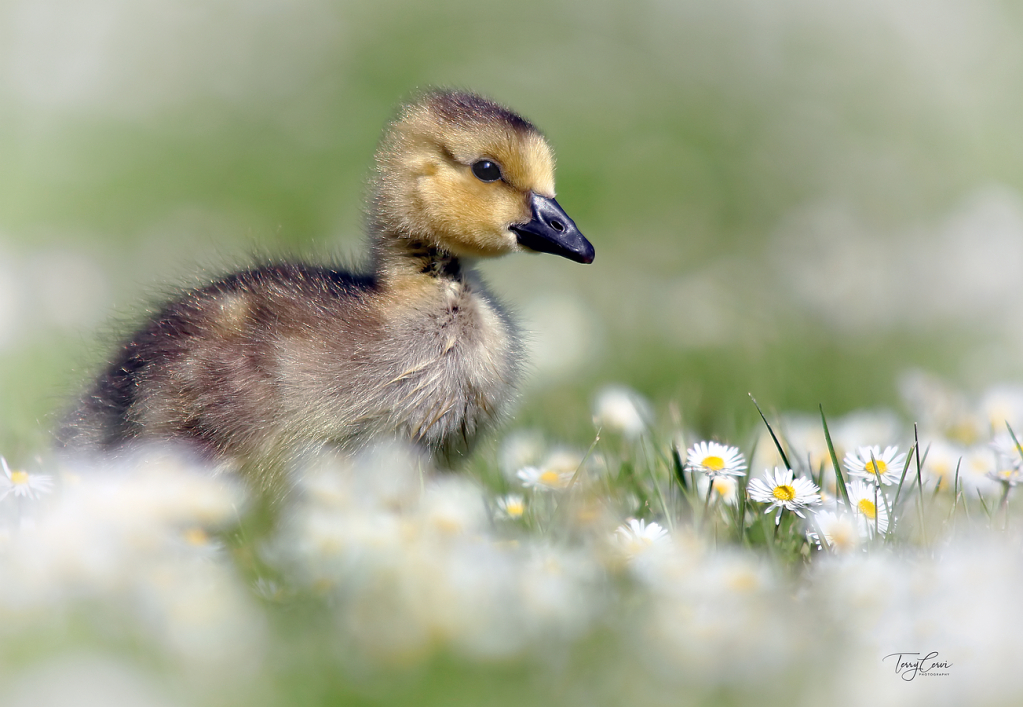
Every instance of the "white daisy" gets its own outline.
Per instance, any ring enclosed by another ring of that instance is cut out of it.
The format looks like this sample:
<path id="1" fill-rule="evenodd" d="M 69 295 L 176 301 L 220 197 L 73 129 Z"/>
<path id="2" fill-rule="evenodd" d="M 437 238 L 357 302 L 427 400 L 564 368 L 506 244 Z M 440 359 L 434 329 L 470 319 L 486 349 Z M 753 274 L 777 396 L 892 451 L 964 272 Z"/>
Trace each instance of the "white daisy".
<path id="1" fill-rule="evenodd" d="M 12 493 L 16 496 L 32 498 L 37 498 L 42 494 L 51 492 L 53 487 L 53 476 L 44 474 L 33 474 L 23 471 L 12 471 L 4 458 L 0 456 L 0 462 L 4 475 L 0 480 L 0 500 Z"/>
<path id="2" fill-rule="evenodd" d="M 645 520 L 629 519 L 626 524 L 619 526 L 616 530 L 614 536 L 617 544 L 625 554 L 632 558 L 644 553 L 656 546 L 662 546 L 670 543 L 670 537 L 667 531 L 656 522 L 647 523 Z"/>
<path id="3" fill-rule="evenodd" d="M 898 446 L 887 446 L 882 453 L 880 447 L 875 445 L 867 447 L 859 447 L 856 453 L 847 453 L 844 460 L 844 464 L 852 477 L 876 483 L 879 476 L 882 484 L 891 485 L 899 482 L 906 460 L 906 453 L 898 454 Z"/>
<path id="4" fill-rule="evenodd" d="M 496 502 L 500 516 L 510 519 L 519 519 L 524 515 L 525 509 L 525 501 L 523 495 L 514 494 L 510 494 L 505 496 L 498 498 Z"/>
<path id="5" fill-rule="evenodd" d="M 574 475 L 574 471 L 561 468 L 550 468 L 543 470 L 537 467 L 529 466 L 521 469 L 516 473 L 524 488 L 544 490 L 562 490 L 568 487 Z"/>
<path id="6" fill-rule="evenodd" d="M 735 476 L 745 475 L 746 464 L 743 456 L 737 447 L 727 446 L 713 441 L 709 442 L 700 442 L 687 450 L 686 465 L 696 471 L 700 471 L 711 477 L 730 475 Z"/>
<path id="7" fill-rule="evenodd" d="M 1017 465 L 1006 462 L 1005 457 L 999 457 L 1000 462 L 994 470 L 987 473 L 989 477 L 1010 487 L 1014 487 L 1023 480 L 1023 470 Z"/>
<path id="8" fill-rule="evenodd" d="M 765 474 L 766 482 L 760 479 L 753 479 L 750 483 L 748 490 L 749 495 L 754 501 L 770 504 L 765 510 L 766 514 L 777 508 L 776 524 L 780 523 L 781 514 L 786 508 L 802 518 L 806 518 L 800 511 L 810 505 L 820 504 L 819 488 L 806 478 L 794 478 L 793 470 L 775 467 L 773 474 L 769 471 Z"/>
<path id="9" fill-rule="evenodd" d="M 731 476 L 720 476 L 709 479 L 710 487 L 714 494 L 714 497 L 720 499 L 724 504 L 735 506 L 737 503 L 737 496 L 738 482 L 736 478 Z"/>
<path id="10" fill-rule="evenodd" d="M 722 476 L 710 477 L 703 475 L 697 478 L 697 489 L 701 498 L 706 498 L 709 493 L 713 502 L 718 502 L 732 506 L 737 505 L 738 495 L 738 481 L 736 476 Z"/>
<path id="11" fill-rule="evenodd" d="M 1017 444 L 1017 442 L 1007 431 L 998 434 L 991 440 L 990 445 L 995 450 L 996 460 L 995 465 L 1000 472 L 1011 467 L 1019 467 L 1023 459 L 1023 452 Z"/>
<path id="12" fill-rule="evenodd" d="M 885 534 L 888 528 L 889 520 L 883 492 L 874 485 L 865 483 L 859 480 L 854 480 L 847 487 L 850 503 L 861 537 L 871 537 L 876 529 L 881 534 Z"/>

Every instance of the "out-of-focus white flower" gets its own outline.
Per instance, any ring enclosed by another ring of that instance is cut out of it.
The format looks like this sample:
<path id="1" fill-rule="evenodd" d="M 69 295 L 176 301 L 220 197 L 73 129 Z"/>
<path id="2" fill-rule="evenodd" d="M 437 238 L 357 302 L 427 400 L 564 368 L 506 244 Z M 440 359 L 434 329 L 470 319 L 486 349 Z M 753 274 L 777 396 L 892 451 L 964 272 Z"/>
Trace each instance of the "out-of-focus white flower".
<path id="1" fill-rule="evenodd" d="M 573 474 L 583 465 L 584 459 L 584 453 L 576 449 L 565 447 L 557 447 L 553 449 L 544 457 L 539 465 L 542 471 L 569 472 Z"/>
<path id="2" fill-rule="evenodd" d="M 999 466 L 994 470 L 989 472 L 989 476 L 996 481 L 1014 488 L 1023 478 L 1023 472 L 1018 465 L 1005 464 Z"/>
<path id="3" fill-rule="evenodd" d="M 882 491 L 877 485 L 865 483 L 858 479 L 851 482 L 847 488 L 851 507 L 861 536 L 865 538 L 873 536 L 875 529 L 882 535 L 887 532 L 889 522 L 888 513 Z"/>
<path id="4" fill-rule="evenodd" d="M 37 498 L 42 494 L 51 492 L 53 487 L 53 476 L 45 474 L 36 474 L 18 470 L 12 471 L 4 458 L 0 456 L 0 463 L 4 476 L 0 478 L 0 500 L 10 494 L 17 496 L 29 498 Z"/>
<path id="5" fill-rule="evenodd" d="M 820 504 L 819 488 L 809 480 L 801 477 L 795 478 L 792 470 L 776 467 L 773 472 L 768 471 L 765 476 L 766 482 L 758 478 L 751 480 L 748 490 L 749 496 L 755 501 L 769 504 L 764 513 L 777 509 L 776 524 L 779 524 L 783 510 L 789 510 L 804 519 L 801 510 L 810 505 Z"/>
<path id="6" fill-rule="evenodd" d="M 957 468 L 961 471 L 966 450 L 941 438 L 937 438 L 926 445 L 925 449 L 921 453 L 921 474 L 924 482 L 933 481 L 935 487 L 944 490 L 951 490 L 956 474 Z M 911 462 L 911 468 L 908 473 L 906 484 L 915 479 L 915 462 Z"/>
<path id="7" fill-rule="evenodd" d="M 516 473 L 524 488 L 539 490 L 563 490 L 570 485 L 575 472 L 563 469 L 552 469 L 542 470 L 536 467 L 524 467 Z"/>
<path id="8" fill-rule="evenodd" d="M 593 406 L 593 414 L 594 424 L 602 429 L 622 434 L 630 438 L 636 438 L 646 430 L 652 417 L 649 405 L 645 399 L 632 389 L 621 385 L 612 385 L 604 388 L 598 393 Z"/>
<path id="9" fill-rule="evenodd" d="M 782 417 L 781 428 L 783 437 L 789 446 L 789 454 L 793 464 L 807 464 L 808 468 L 816 472 L 822 468 L 831 469 L 832 465 L 829 450 L 821 421 L 819 416 L 787 414 Z M 765 429 L 758 444 L 758 450 L 762 446 L 764 450 L 773 454 L 777 461 L 763 466 L 777 466 L 782 462 L 777 454 L 777 450 L 769 431 Z"/>
<path id="10" fill-rule="evenodd" d="M 979 495 L 994 495 L 1000 492 L 1002 486 L 993 479 L 993 475 L 998 471 L 999 454 L 989 445 L 977 445 L 966 450 L 965 454 L 959 467 L 958 481 L 960 488 L 964 489 L 970 497 L 975 497 Z M 948 481 L 951 486 L 955 477 L 950 477 Z"/>
<path id="11" fill-rule="evenodd" d="M 515 481 L 517 470 L 527 466 L 540 466 L 546 447 L 544 436 L 539 430 L 517 430 L 506 435 L 501 443 L 498 455 L 498 463 L 505 477 Z"/>
<path id="12" fill-rule="evenodd" d="M 989 434 L 990 426 L 984 416 L 978 413 L 962 393 L 949 387 L 943 380 L 919 371 L 911 371 L 901 375 L 899 383 L 900 392 L 914 420 L 918 421 L 921 432 L 935 433 L 953 445 L 960 446 L 977 444 L 983 437 Z"/>
<path id="13" fill-rule="evenodd" d="M 1020 465 L 1023 461 L 1023 451 L 1015 439 L 1006 431 L 995 436 L 991 441 L 991 446 L 995 451 L 994 469 L 989 472 L 989 476 L 1002 484 L 1015 487 L 1023 477 L 1023 470 Z"/>
<path id="14" fill-rule="evenodd" d="M 647 552 L 655 547 L 670 544 L 670 537 L 666 530 L 656 522 L 649 523 L 641 519 L 629 519 L 626 524 L 619 526 L 615 532 L 615 539 L 618 547 L 630 558 L 634 558 Z"/>
<path id="15" fill-rule="evenodd" d="M 981 413 L 995 433 L 1004 433 L 1007 424 L 1018 434 L 1023 428 L 1023 387 L 1002 385 L 989 389 L 982 398 L 979 406 Z"/>
<path id="16" fill-rule="evenodd" d="M 840 456 L 843 450 L 848 450 L 863 446 L 865 442 L 888 444 L 897 441 L 901 428 L 899 417 L 892 411 L 885 409 L 854 411 L 836 420 L 829 420 L 829 429 L 837 452 Z"/>
<path id="17" fill-rule="evenodd" d="M 166 681 L 144 669 L 130 658 L 117 659 L 100 651 L 57 651 L 29 667 L 22 667 L 5 680 L 0 692 L 0 702 L 7 707 L 54 707 L 64 705 L 78 705 L 83 707 L 99 705 L 129 705 L 133 707 L 179 707 L 192 701 L 174 699 Z"/>
<path id="18" fill-rule="evenodd" d="M 503 517 L 511 519 L 517 519 L 522 517 L 525 512 L 525 501 L 523 496 L 518 494 L 510 494 L 499 498 L 496 501 L 499 513 Z"/>
<path id="19" fill-rule="evenodd" d="M 737 447 L 727 446 L 713 441 L 709 442 L 704 441 L 696 444 L 687 450 L 686 463 L 693 470 L 702 472 L 712 478 L 725 475 L 740 476 L 745 475 L 746 464 L 743 456 Z"/>
<path id="20" fill-rule="evenodd" d="M 885 485 L 897 484 L 900 480 L 907 456 L 905 453 L 899 454 L 897 446 L 889 446 L 882 452 L 878 445 L 866 447 L 859 447 L 856 453 L 848 452 L 843 462 L 851 476 L 875 483 L 880 477 L 880 482 Z"/>
<path id="21" fill-rule="evenodd" d="M 1007 430 L 1003 430 L 996 433 L 991 440 L 990 444 L 997 454 L 1006 458 L 1009 463 L 1020 463 L 1023 459 L 1023 454 L 1013 437 Z"/>
<path id="22" fill-rule="evenodd" d="M 262 622 L 228 558 L 210 533 L 235 519 L 244 502 L 240 487 L 230 481 L 156 451 L 127 458 L 104 461 L 105 468 L 69 469 L 64 478 L 78 478 L 78 482 L 62 484 L 62 494 L 40 508 L 30 527 L 19 530 L 5 550 L 0 567 L 0 623 L 14 630 L 86 603 L 99 617 L 107 615 L 142 626 L 157 645 L 185 662 L 204 667 L 251 664 L 261 651 Z"/>
<path id="23" fill-rule="evenodd" d="M 713 552 L 675 568 L 682 571 L 670 581 L 656 581 L 647 621 L 641 628 L 644 646 L 649 642 L 650 653 L 646 660 L 664 670 L 683 678 L 683 685 L 701 684 L 733 687 L 739 683 L 763 685 L 798 654 L 801 636 L 805 628 L 802 611 L 793 598 L 775 589 L 771 569 L 753 557 L 720 548 Z M 671 551 L 665 563 L 660 556 L 657 562 L 644 564 L 646 572 L 655 576 L 663 565 L 671 565 L 677 551 Z M 732 660 L 739 660 L 745 666 L 741 677 L 726 666 Z"/>
<path id="24" fill-rule="evenodd" d="M 738 489 L 738 480 L 733 476 L 716 476 L 714 477 L 709 477 L 710 489 L 716 498 L 728 505 L 736 505 L 738 500 L 737 487 Z"/>
<path id="25" fill-rule="evenodd" d="M 843 511 L 835 512 L 828 510 L 820 510 L 813 515 L 814 526 L 823 533 L 827 546 L 837 552 L 842 553 L 855 549 L 860 545 L 862 537 L 855 518 Z M 812 529 L 808 533 L 808 537 L 818 545 L 823 546 L 816 530 Z"/>
<path id="26" fill-rule="evenodd" d="M 603 572 L 589 553 L 540 542 L 523 547 L 516 557 L 517 591 L 516 601 L 522 626 L 530 637 L 549 635 L 574 635 L 584 629 L 599 603 L 592 589 L 598 586 Z"/>
<path id="27" fill-rule="evenodd" d="M 712 499 L 724 504 L 734 506 L 738 501 L 738 481 L 736 476 L 719 476 L 711 477 L 704 475 L 699 475 L 696 480 L 698 493 L 701 498 L 705 498 L 709 492 Z"/>
<path id="28" fill-rule="evenodd" d="M 445 534 L 459 534 L 479 531 L 486 523 L 486 510 L 480 489 L 464 478 L 454 477 L 436 480 L 427 487 L 421 501 L 419 510 L 426 529 Z"/>

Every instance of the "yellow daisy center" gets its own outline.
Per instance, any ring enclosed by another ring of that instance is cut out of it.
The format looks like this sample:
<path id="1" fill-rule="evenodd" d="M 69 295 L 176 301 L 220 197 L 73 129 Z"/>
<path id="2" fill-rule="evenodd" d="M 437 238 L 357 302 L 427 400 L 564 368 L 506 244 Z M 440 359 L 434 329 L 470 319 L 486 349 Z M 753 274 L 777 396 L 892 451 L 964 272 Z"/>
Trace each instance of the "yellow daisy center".
<path id="1" fill-rule="evenodd" d="M 506 504 L 505 509 L 508 515 L 512 517 L 518 517 L 523 515 L 524 511 L 524 504 L 521 502 L 510 502 Z"/>
<path id="2" fill-rule="evenodd" d="M 203 529 L 199 528 L 189 528 L 184 533 L 184 540 L 190 545 L 199 547 L 207 545 L 209 542 L 209 537 Z"/>
<path id="3" fill-rule="evenodd" d="M 857 507 L 864 516 L 871 520 L 875 519 L 876 515 L 876 507 L 874 503 L 867 499 L 862 499 L 857 503 Z"/>
<path id="4" fill-rule="evenodd" d="M 29 478 L 29 474 L 24 471 L 12 471 L 10 475 L 10 480 L 12 484 L 17 485 L 24 485 L 28 484 Z"/>
<path id="5" fill-rule="evenodd" d="M 560 485 L 560 477 L 558 473 L 554 471 L 544 471 L 539 477 L 539 481 L 545 485 L 552 486 Z"/>
<path id="6" fill-rule="evenodd" d="M 773 490 L 773 496 L 777 499 L 783 501 L 791 501 L 795 498 L 796 494 L 794 487 L 790 485 L 778 485 Z"/>
<path id="7" fill-rule="evenodd" d="M 883 475 L 887 473 L 887 464 L 882 460 L 874 460 L 873 462 L 869 461 L 865 464 L 865 472 L 872 474 L 878 474 Z"/>
<path id="8" fill-rule="evenodd" d="M 759 584 L 758 578 L 755 573 L 748 571 L 739 571 L 733 575 L 728 579 L 728 583 L 731 588 L 738 592 L 749 592 L 755 590 Z"/>
<path id="9" fill-rule="evenodd" d="M 444 533 L 453 534 L 460 533 L 463 529 L 463 524 L 458 518 L 441 515 L 441 516 L 434 518 L 433 521 L 438 530 Z"/>
<path id="10" fill-rule="evenodd" d="M 846 550 L 855 546 L 857 541 L 857 536 L 851 527 L 845 524 L 838 524 L 832 528 L 828 539 L 837 549 Z"/>
<path id="11" fill-rule="evenodd" d="M 702 466 L 711 471 L 722 471 L 725 467 L 725 462 L 720 456 L 707 456 L 702 461 Z"/>

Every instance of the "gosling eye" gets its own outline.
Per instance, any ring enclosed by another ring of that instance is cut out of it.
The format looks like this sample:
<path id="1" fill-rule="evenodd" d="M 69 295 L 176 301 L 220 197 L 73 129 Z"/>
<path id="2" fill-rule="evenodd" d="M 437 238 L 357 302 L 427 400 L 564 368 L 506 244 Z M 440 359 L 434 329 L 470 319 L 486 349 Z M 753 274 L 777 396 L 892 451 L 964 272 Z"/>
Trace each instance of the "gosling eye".
<path id="1" fill-rule="evenodd" d="M 471 168 L 474 175 L 483 182 L 494 182 L 502 178 L 500 167 L 495 162 L 485 159 L 480 160 L 473 164 Z"/>

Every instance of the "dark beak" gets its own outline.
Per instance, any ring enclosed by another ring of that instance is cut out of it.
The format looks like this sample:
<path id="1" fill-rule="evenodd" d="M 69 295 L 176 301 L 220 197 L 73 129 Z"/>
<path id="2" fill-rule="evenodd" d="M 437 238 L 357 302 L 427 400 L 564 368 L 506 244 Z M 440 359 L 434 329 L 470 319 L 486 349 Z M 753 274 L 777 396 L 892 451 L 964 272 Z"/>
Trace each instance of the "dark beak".
<path id="1" fill-rule="evenodd" d="M 510 227 L 517 235 L 518 244 L 534 251 L 555 254 L 577 262 L 588 264 L 593 262 L 595 254 L 593 246 L 579 231 L 574 222 L 565 212 L 554 198 L 548 198 L 532 193 L 530 200 L 532 220 L 523 224 L 515 224 Z"/>

